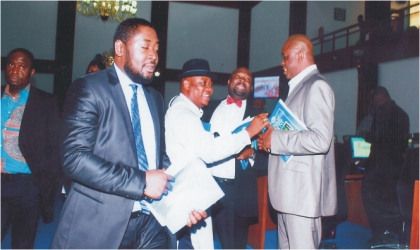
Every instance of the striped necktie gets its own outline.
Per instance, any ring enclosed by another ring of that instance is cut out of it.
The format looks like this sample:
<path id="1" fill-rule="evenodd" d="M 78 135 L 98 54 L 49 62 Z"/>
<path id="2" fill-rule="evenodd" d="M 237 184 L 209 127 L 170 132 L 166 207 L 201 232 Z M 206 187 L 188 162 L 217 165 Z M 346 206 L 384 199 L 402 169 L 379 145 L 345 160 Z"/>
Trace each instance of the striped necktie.
<path id="1" fill-rule="evenodd" d="M 146 155 L 142 137 L 140 119 L 138 103 L 137 98 L 137 87 L 139 87 L 135 84 L 130 84 L 133 90 L 133 96 L 131 102 L 131 117 L 134 136 L 137 152 L 137 156 L 139 168 L 144 171 L 148 171 L 148 164 L 147 157 Z"/>
<path id="2" fill-rule="evenodd" d="M 148 169 L 148 163 L 143 141 L 142 137 L 139 110 L 137 98 L 137 87 L 139 87 L 135 84 L 130 84 L 133 90 L 133 96 L 131 100 L 131 117 L 134 136 L 136 146 L 138 163 L 139 167 L 140 170 L 147 171 Z M 142 212 L 150 215 L 150 211 L 148 210 L 144 200 L 141 200 L 140 203 Z"/>

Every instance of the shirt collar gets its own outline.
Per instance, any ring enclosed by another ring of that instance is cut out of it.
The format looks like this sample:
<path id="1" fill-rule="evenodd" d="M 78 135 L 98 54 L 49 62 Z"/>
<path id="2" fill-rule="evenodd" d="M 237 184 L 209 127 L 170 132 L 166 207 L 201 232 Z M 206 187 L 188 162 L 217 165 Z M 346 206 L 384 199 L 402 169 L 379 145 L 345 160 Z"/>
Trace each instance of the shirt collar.
<path id="1" fill-rule="evenodd" d="M 5 88 L 4 95 L 4 97 L 9 96 L 7 97 L 14 98 L 10 93 L 9 88 L 11 87 L 7 84 Z M 31 85 L 29 82 L 28 86 L 23 89 L 22 90 L 22 91 L 27 90 L 29 93 Z M 15 99 L 19 99 L 21 92 L 20 92 L 18 93 L 17 93 L 15 97 L 17 98 Z"/>
<path id="2" fill-rule="evenodd" d="M 183 101 L 181 102 L 185 103 L 186 107 L 195 114 L 201 118 L 203 114 L 203 110 L 200 108 L 199 108 L 190 100 L 184 95 L 181 93 L 180 93 L 178 98 L 180 99 L 177 101 Z"/>
<path id="3" fill-rule="evenodd" d="M 318 68 L 317 67 L 314 63 L 313 65 L 309 66 L 305 69 L 302 71 L 297 75 L 290 80 L 288 84 L 289 84 L 289 94 L 291 93 L 293 89 L 297 86 L 298 83 L 302 81 L 304 77 L 305 77 L 312 71 Z"/>
<path id="4" fill-rule="evenodd" d="M 114 62 L 114 66 L 119 80 L 121 85 L 130 86 L 128 85 L 133 83 L 133 81 L 117 66 Z"/>

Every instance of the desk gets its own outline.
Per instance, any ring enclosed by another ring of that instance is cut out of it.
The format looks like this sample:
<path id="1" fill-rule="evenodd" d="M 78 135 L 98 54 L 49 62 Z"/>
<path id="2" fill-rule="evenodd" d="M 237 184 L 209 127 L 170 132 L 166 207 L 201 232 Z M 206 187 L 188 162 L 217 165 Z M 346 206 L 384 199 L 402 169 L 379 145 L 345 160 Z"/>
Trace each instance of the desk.
<path id="1" fill-rule="evenodd" d="M 364 207 L 361 195 L 361 191 L 363 176 L 362 174 L 356 174 L 352 175 L 347 175 L 345 181 L 345 190 L 347 199 L 348 207 L 348 212 L 347 221 L 362 225 L 370 228 L 370 225 Z"/>
<path id="2" fill-rule="evenodd" d="M 263 177 L 258 177 L 257 181 L 258 191 L 258 204 L 259 214 L 258 223 L 250 226 L 248 234 L 248 244 L 255 249 L 264 249 L 265 239 L 265 232 L 268 230 L 276 230 L 278 226 L 272 222 L 269 212 L 268 186 L 268 176 L 261 176 Z"/>

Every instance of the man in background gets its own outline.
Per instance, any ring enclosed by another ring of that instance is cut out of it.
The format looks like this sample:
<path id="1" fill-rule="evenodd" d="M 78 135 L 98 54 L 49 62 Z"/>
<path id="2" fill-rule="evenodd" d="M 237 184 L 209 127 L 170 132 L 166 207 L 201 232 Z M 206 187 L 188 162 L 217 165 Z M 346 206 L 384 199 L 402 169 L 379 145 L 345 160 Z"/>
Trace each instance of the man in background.
<path id="1" fill-rule="evenodd" d="M 371 152 L 366 164 L 366 169 L 363 176 L 362 195 L 364 205 L 372 230 L 373 237 L 368 241 L 372 245 L 391 243 L 399 243 L 394 238 L 393 233 L 399 232 L 398 228 L 399 224 L 399 207 L 396 187 L 399 175 L 401 171 L 403 163 L 403 154 L 408 147 L 409 120 L 408 116 L 391 98 L 386 88 L 379 86 L 372 93 L 374 113 L 372 125 L 370 131 L 366 137 L 366 141 L 371 142 Z"/>
<path id="2" fill-rule="evenodd" d="M 92 59 L 88 66 L 86 70 L 86 74 L 94 73 L 95 72 L 106 69 L 106 66 L 104 58 L 101 54 L 96 54 L 94 58 L 95 59 Z"/>
<path id="3" fill-rule="evenodd" d="M 266 100 L 263 98 L 256 98 L 254 99 L 253 100 L 253 107 L 257 109 L 261 112 L 265 112 L 266 110 Z"/>
<path id="4" fill-rule="evenodd" d="M 58 157 L 58 131 L 60 119 L 58 104 L 56 97 L 31 85 L 31 79 L 35 72 L 34 65 L 34 55 L 25 48 L 17 48 L 8 53 L 5 74 L 7 84 L 2 87 L 1 112 L 2 133 L 1 138 L 1 229 L 2 242 L 11 226 L 11 247 L 30 249 L 34 247 L 38 218 L 38 213 L 42 216 L 44 223 L 51 223 L 54 218 L 54 199 L 61 173 Z"/>
<path id="5" fill-rule="evenodd" d="M 268 166 L 269 196 L 274 209 L 278 210 L 278 227 L 279 249 L 318 249 L 322 235 L 321 222 L 321 217 L 334 215 L 337 211 L 337 201 L 333 133 L 335 100 L 333 91 L 324 78 L 319 72 L 314 62 L 312 41 L 307 37 L 299 34 L 289 37 L 282 49 L 283 60 L 281 64 L 284 73 L 289 82 L 289 93 L 285 103 L 298 119 L 303 122 L 307 129 L 302 131 L 290 130 L 275 130 L 271 125 L 264 134 L 260 135 L 258 143 L 260 148 L 271 153 Z M 279 155 L 294 155 L 287 164 Z"/>
<path id="6" fill-rule="evenodd" d="M 223 160 L 209 166 L 212 174 L 222 190 L 225 194 L 212 208 L 212 213 L 214 228 L 220 240 L 223 249 L 245 249 L 247 242 L 249 225 L 251 217 L 258 217 L 257 171 L 256 168 L 262 169 L 267 168 L 268 156 L 263 152 L 253 148 L 249 145 L 237 154 L 233 154 Z M 261 103 L 259 109 L 255 107 L 256 101 L 261 99 L 255 99 L 254 106 L 246 100 L 253 91 L 253 78 L 251 73 L 247 68 L 241 67 L 234 70 L 227 84 L 229 96 L 219 104 L 212 115 L 210 121 L 212 133 L 216 133 L 221 136 L 231 134 L 246 117 L 253 117 L 263 112 L 265 105 Z M 242 166 L 241 161 L 246 165 Z"/>

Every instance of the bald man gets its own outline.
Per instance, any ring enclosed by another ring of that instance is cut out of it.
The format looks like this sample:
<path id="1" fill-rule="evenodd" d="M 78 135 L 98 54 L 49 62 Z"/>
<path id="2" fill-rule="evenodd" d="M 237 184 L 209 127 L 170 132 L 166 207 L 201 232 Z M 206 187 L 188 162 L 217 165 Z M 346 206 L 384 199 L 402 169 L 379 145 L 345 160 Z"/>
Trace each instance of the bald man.
<path id="1" fill-rule="evenodd" d="M 269 157 L 268 171 L 269 187 L 269 194 L 272 205 L 277 210 L 278 226 L 279 248 L 306 249 L 318 249 L 321 239 L 321 217 L 334 215 L 336 211 L 336 187 L 333 136 L 333 130 L 335 99 L 333 91 L 326 81 L 320 74 L 314 62 L 313 53 L 313 46 L 309 38 L 303 35 L 292 35 L 285 43 L 282 49 L 282 62 L 283 72 L 289 80 L 289 93 L 285 103 L 290 109 L 305 125 L 308 130 L 302 131 L 289 131 L 275 130 L 270 126 L 264 134 L 259 136 L 258 142 L 259 148 L 271 153 Z M 288 163 L 283 162 L 279 155 L 294 155 Z"/>

